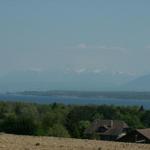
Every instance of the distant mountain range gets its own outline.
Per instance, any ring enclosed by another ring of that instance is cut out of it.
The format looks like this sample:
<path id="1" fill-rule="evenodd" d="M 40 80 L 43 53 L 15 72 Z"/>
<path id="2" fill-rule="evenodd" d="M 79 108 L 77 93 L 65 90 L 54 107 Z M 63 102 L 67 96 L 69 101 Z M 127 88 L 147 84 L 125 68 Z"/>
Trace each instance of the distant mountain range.
<path id="1" fill-rule="evenodd" d="M 142 76 L 131 81 L 123 85 L 122 88 L 123 90 L 134 91 L 150 91 L 150 75 L 144 75 L 146 76 Z"/>
<path id="2" fill-rule="evenodd" d="M 0 77 L 0 92 L 9 92 L 22 91 L 45 90 L 71 90 L 92 91 L 116 91 L 120 90 L 131 91 L 150 91 L 150 75 L 142 76 L 143 77 L 138 77 L 132 74 L 130 74 L 119 72 L 97 71 L 99 70 L 87 71 L 81 70 L 77 72 L 77 71 L 64 71 L 58 72 L 60 71 L 55 72 L 49 71 L 43 71 L 29 70 L 27 71 L 15 71 L 8 74 Z"/>

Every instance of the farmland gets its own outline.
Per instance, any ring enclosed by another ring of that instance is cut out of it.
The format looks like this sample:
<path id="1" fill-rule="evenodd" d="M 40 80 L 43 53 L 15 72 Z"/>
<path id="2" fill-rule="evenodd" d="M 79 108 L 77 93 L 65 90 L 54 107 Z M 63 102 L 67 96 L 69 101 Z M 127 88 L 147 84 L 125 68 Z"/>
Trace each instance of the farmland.
<path id="1" fill-rule="evenodd" d="M 5 134 L 1 133 L 0 138 L 0 149 L 3 150 L 148 150 L 150 149 L 150 145 L 142 144 L 134 144 L 126 143 L 108 142 L 104 141 L 88 140 L 84 139 L 84 140 L 68 138 L 61 138 L 49 137 L 25 136 L 19 135 Z"/>

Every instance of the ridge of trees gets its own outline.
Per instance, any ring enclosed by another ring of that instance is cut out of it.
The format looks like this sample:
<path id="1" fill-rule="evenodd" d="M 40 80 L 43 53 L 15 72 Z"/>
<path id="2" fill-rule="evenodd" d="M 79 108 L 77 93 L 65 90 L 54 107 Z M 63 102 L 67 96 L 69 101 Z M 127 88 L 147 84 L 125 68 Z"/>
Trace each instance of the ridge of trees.
<path id="1" fill-rule="evenodd" d="M 3 132 L 16 134 L 31 135 L 50 136 L 63 137 L 84 138 L 84 130 L 89 127 L 92 122 L 96 119 L 105 119 L 122 120 L 126 122 L 131 128 L 150 128 L 150 110 L 146 110 L 142 107 L 132 106 L 124 106 L 102 105 L 87 105 L 83 106 L 75 105 L 67 105 L 59 104 L 55 103 L 47 105 L 39 104 L 28 103 L 18 102 L 0 102 L 0 132 Z"/>

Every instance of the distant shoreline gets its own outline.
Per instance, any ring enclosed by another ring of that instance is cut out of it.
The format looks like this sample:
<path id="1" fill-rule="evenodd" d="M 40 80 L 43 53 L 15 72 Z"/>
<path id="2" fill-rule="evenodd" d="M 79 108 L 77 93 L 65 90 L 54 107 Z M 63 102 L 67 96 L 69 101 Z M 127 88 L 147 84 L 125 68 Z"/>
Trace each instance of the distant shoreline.
<path id="1" fill-rule="evenodd" d="M 83 98 L 81 97 L 86 98 L 109 98 L 122 99 L 120 98 L 124 99 L 128 99 L 145 100 L 150 100 L 150 92 L 140 92 L 128 91 L 130 92 L 126 91 L 99 91 L 101 92 L 95 91 L 59 91 L 55 90 L 53 91 L 29 91 L 17 92 L 14 94 L 26 95 L 41 96 L 59 96 L 72 97 Z M 13 94 L 15 93 L 7 93 L 9 94 Z"/>

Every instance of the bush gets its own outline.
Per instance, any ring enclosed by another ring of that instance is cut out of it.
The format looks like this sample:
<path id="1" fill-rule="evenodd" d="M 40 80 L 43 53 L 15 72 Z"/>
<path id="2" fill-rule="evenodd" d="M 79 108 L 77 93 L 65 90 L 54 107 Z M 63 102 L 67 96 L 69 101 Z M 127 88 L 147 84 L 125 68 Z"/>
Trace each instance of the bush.
<path id="1" fill-rule="evenodd" d="M 50 127 L 48 131 L 48 135 L 50 136 L 59 137 L 70 137 L 69 133 L 68 132 L 65 127 L 59 124 L 55 124 L 55 125 L 52 126 L 54 127 Z"/>

